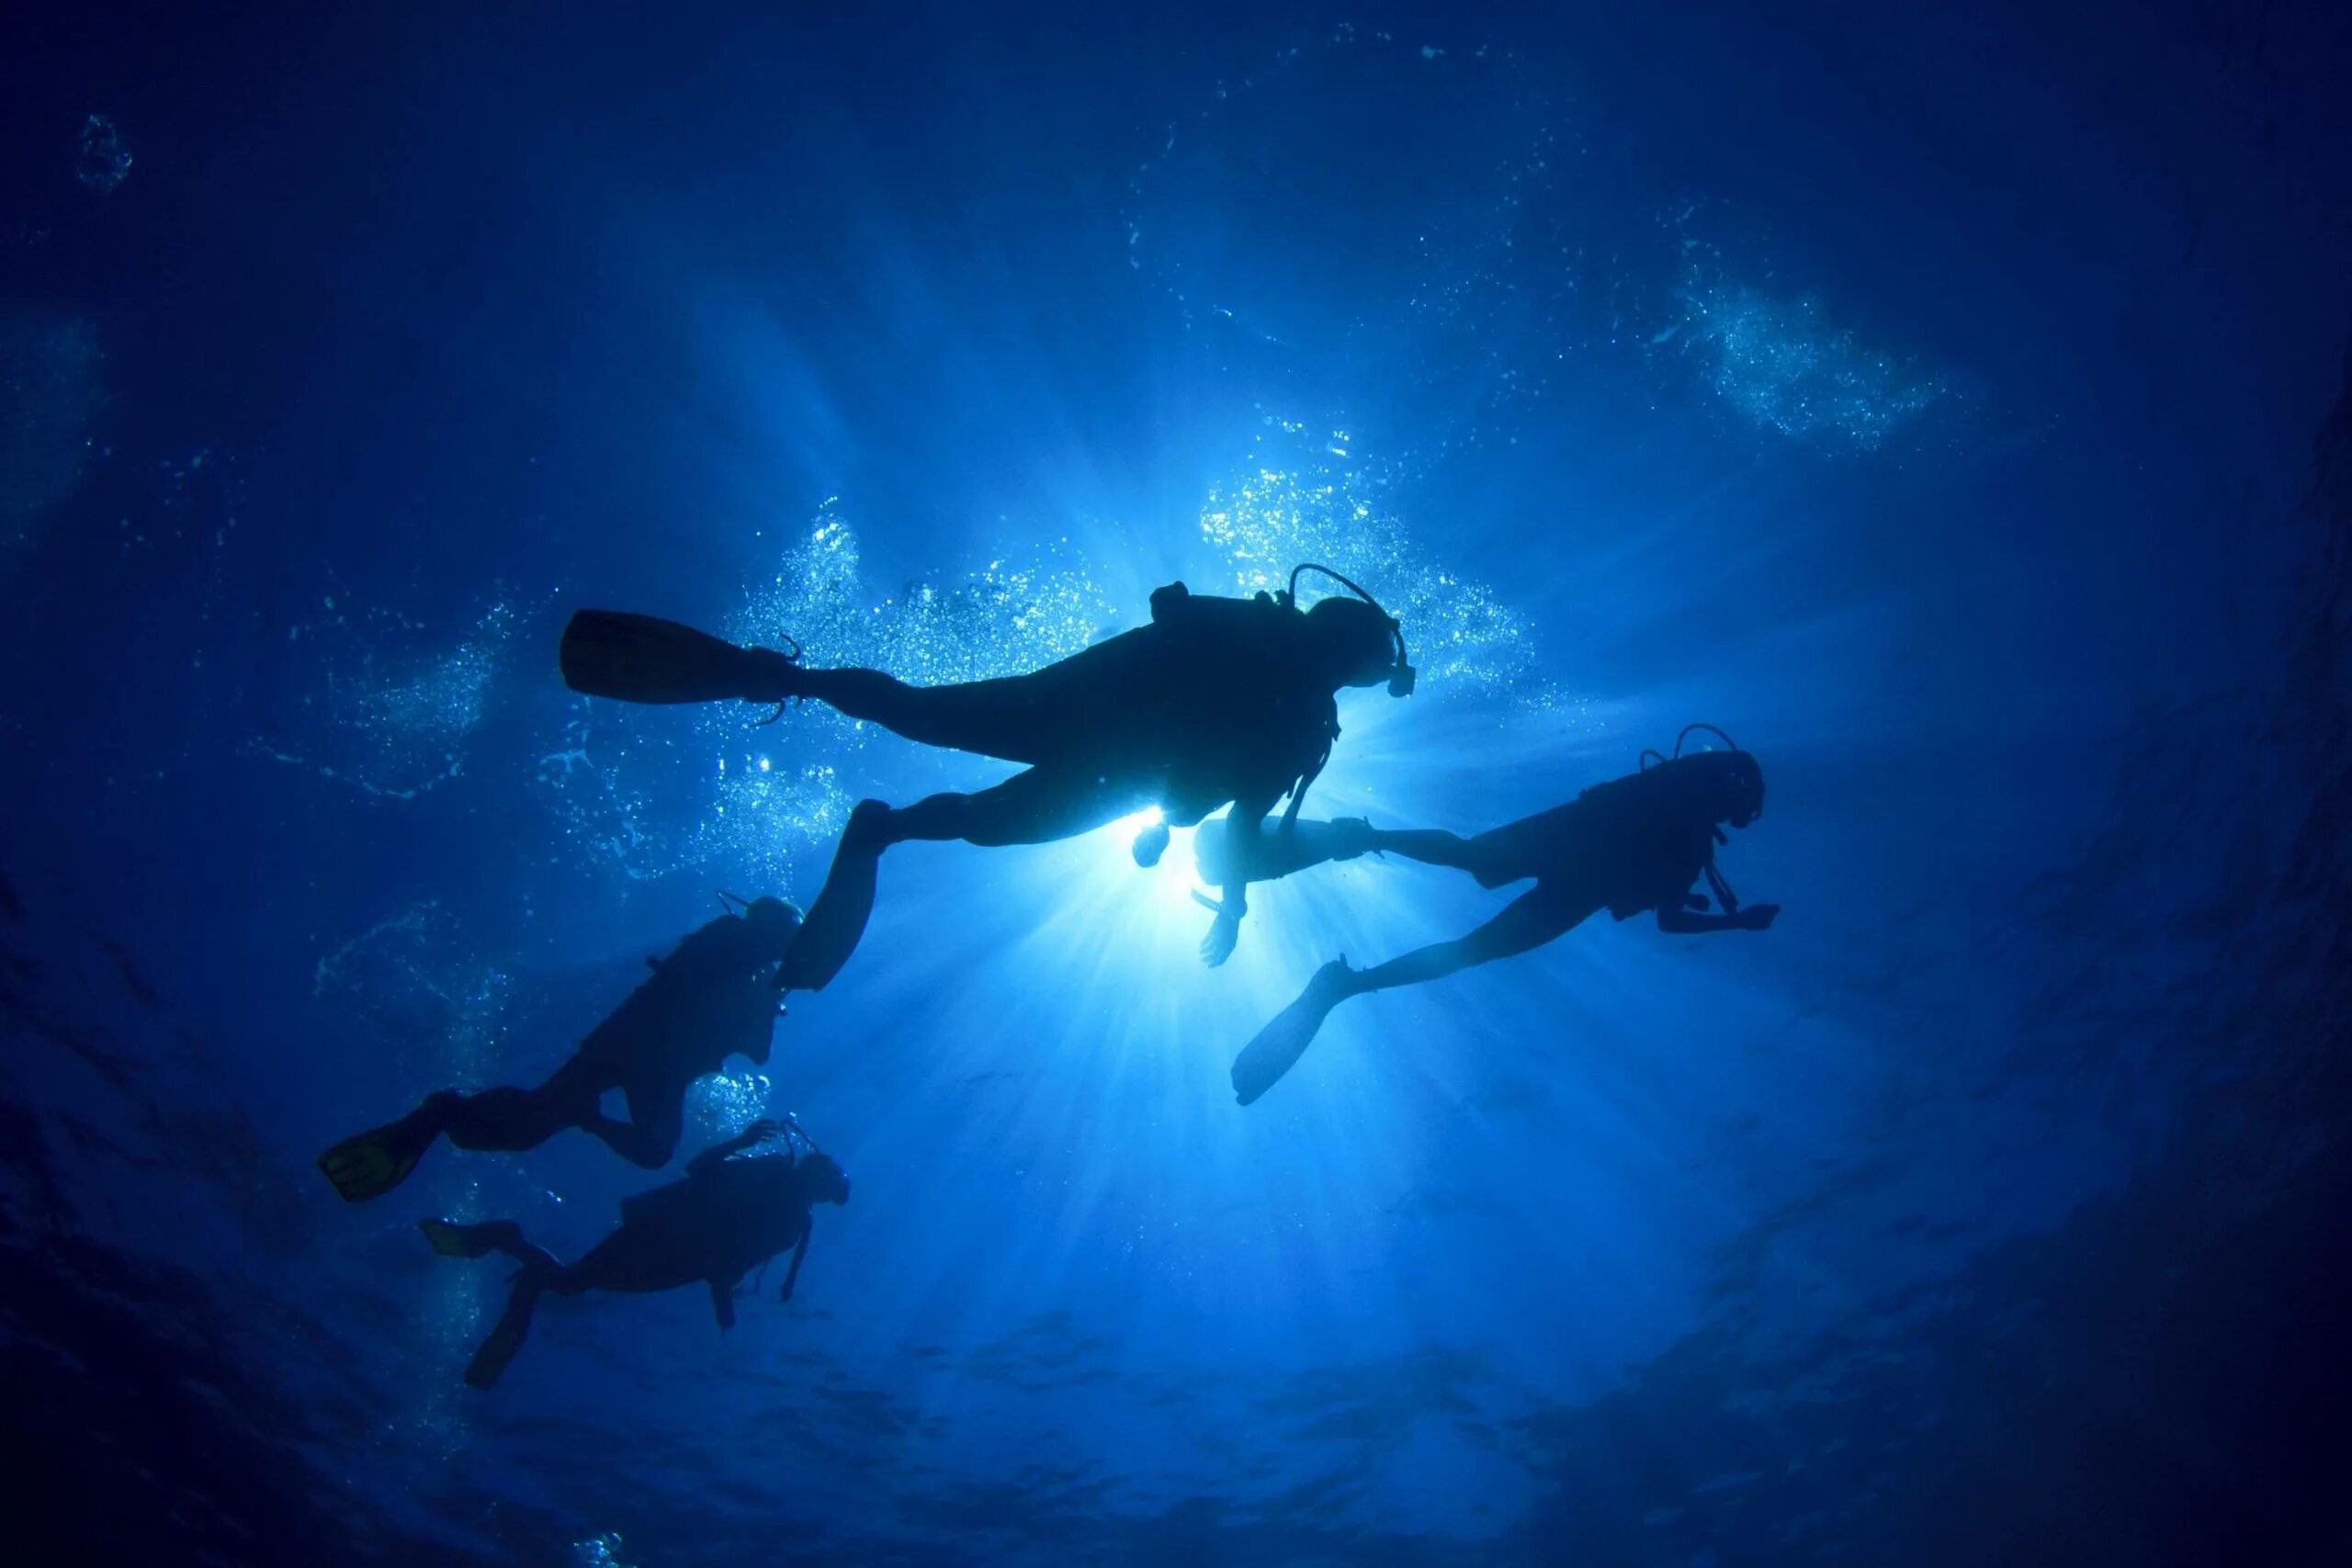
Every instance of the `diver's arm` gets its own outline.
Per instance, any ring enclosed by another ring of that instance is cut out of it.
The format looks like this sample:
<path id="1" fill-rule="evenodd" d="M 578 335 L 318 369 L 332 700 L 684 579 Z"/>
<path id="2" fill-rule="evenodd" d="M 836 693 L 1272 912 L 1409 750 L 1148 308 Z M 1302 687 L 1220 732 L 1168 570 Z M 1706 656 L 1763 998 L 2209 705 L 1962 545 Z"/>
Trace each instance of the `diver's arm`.
<path id="1" fill-rule="evenodd" d="M 813 1214 L 804 1219 L 803 1228 L 781 1287 L 778 1299 L 780 1303 L 787 1303 L 792 1299 L 798 1273 L 807 1253 L 813 1232 Z"/>
<path id="2" fill-rule="evenodd" d="M 1724 914 L 1707 914 L 1679 905 L 1661 906 L 1657 912 L 1657 929 L 1668 934 L 1702 934 L 1735 931 L 1760 931 L 1769 928 L 1779 912 L 1779 905 L 1756 903 Z"/>
<path id="3" fill-rule="evenodd" d="M 1216 916 L 1200 948 L 1203 960 L 1211 966 L 1221 965 L 1230 955 L 1238 940 L 1239 923 L 1248 909 L 1246 893 L 1251 864 L 1257 858 L 1257 844 L 1266 817 L 1272 811 L 1272 797 L 1261 797 L 1246 801 L 1237 799 L 1227 814 L 1226 829 L 1230 845 L 1238 851 L 1227 869 L 1223 899 L 1212 905 Z"/>
<path id="4" fill-rule="evenodd" d="M 684 1170 L 690 1176 L 706 1174 L 731 1156 L 778 1135 L 779 1129 L 776 1122 L 763 1119 L 755 1122 L 735 1137 L 707 1148 L 691 1158 Z"/>
<path id="5" fill-rule="evenodd" d="M 718 1328 L 723 1332 L 731 1329 L 736 1321 L 733 1302 L 734 1290 L 740 1281 L 740 1275 L 732 1280 L 709 1279 L 707 1283 Z"/>

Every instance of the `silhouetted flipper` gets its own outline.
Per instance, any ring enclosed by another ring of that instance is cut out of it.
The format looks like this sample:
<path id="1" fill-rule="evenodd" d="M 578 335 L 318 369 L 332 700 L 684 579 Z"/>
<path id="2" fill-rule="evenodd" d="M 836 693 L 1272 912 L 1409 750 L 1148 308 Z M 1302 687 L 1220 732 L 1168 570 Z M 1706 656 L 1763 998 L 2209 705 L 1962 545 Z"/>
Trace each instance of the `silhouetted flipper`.
<path id="1" fill-rule="evenodd" d="M 345 1139 L 317 1157 L 317 1165 L 346 1201 L 366 1201 L 383 1195 L 403 1181 L 445 1127 L 447 1106 L 444 1097 L 437 1095 L 401 1119 Z"/>
<path id="2" fill-rule="evenodd" d="M 542 1288 L 537 1271 L 527 1267 L 516 1279 L 512 1296 L 499 1321 L 469 1361 L 463 1379 L 469 1386 L 485 1391 L 492 1388 L 524 1346 L 529 1331 L 537 1295 Z"/>
<path id="3" fill-rule="evenodd" d="M 1272 1021 L 1241 1051 L 1231 1067 L 1231 1081 L 1239 1104 L 1246 1106 L 1259 1099 L 1294 1066 L 1311 1043 L 1329 1011 L 1351 992 L 1347 981 L 1351 973 L 1343 959 L 1324 964 L 1300 997 Z"/>
<path id="4" fill-rule="evenodd" d="M 742 648 L 681 624 L 652 616 L 622 612 L 582 610 L 573 615 L 563 634 L 559 659 L 567 685 L 582 694 L 641 704 L 687 704 L 737 699 L 780 703 L 786 695 L 777 673 L 789 660 L 775 650 Z"/>

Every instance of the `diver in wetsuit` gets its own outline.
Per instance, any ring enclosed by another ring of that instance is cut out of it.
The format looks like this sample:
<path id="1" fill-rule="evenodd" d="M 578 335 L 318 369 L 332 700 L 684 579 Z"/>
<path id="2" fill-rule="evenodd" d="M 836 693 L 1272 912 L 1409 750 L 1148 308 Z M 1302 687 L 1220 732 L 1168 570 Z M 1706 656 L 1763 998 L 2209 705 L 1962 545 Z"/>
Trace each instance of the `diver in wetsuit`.
<path id="1" fill-rule="evenodd" d="M 792 1256 L 778 1300 L 789 1302 L 813 1232 L 814 1203 L 846 1204 L 851 1185 L 842 1167 L 798 1130 L 763 1120 L 731 1140 L 706 1149 L 688 1162 L 684 1179 L 622 1201 L 620 1226 L 578 1261 L 568 1266 L 527 1241 L 514 1220 L 461 1224 L 444 1220 L 421 1221 L 420 1228 L 437 1254 L 472 1259 L 495 1251 L 520 1261 L 507 1308 L 469 1363 L 464 1380 L 475 1388 L 490 1389 L 523 1346 L 541 1294 L 575 1295 L 593 1291 L 650 1294 L 701 1282 L 708 1289 L 720 1331 L 733 1327 L 735 1293 L 743 1276 L 790 1248 Z M 759 1144 L 797 1134 L 808 1148 L 784 1156 L 737 1157 Z"/>
<path id="2" fill-rule="evenodd" d="M 435 1139 L 445 1135 L 460 1149 L 511 1152 L 533 1148 L 568 1127 L 588 1131 L 634 1165 L 659 1169 L 673 1156 L 683 1126 L 684 1095 L 695 1078 L 718 1071 L 731 1054 L 765 1063 L 783 987 L 794 983 L 793 951 L 800 913 L 783 899 L 765 897 L 743 903 L 743 914 L 723 914 L 691 933 L 666 958 L 647 960 L 654 973 L 584 1038 L 575 1055 L 537 1089 L 495 1088 L 474 1094 L 441 1089 L 400 1120 L 348 1138 L 318 1157 L 319 1166 L 346 1201 L 378 1198 L 405 1179 Z M 628 1120 L 617 1122 L 601 1112 L 600 1096 L 610 1089 L 625 1095 Z"/>
<path id="3" fill-rule="evenodd" d="M 1654 909 L 1658 929 L 1670 934 L 1767 930 L 1778 914 L 1778 905 L 1741 905 L 1713 863 L 1724 825 L 1744 829 L 1761 813 L 1765 784 L 1757 760 L 1724 739 L 1726 750 L 1676 754 L 1631 775 L 1589 788 L 1574 801 L 1469 839 L 1441 830 L 1385 831 L 1358 821 L 1300 824 L 1290 837 L 1203 835 L 1204 872 L 1263 880 L 1372 851 L 1466 871 L 1487 888 L 1532 878 L 1536 885 L 1477 931 L 1359 972 L 1340 959 L 1322 967 L 1298 999 L 1254 1038 L 1233 1063 L 1232 1083 L 1241 1105 L 1258 1100 L 1303 1055 L 1330 1010 L 1348 997 L 1437 979 L 1464 968 L 1522 953 L 1555 940 L 1604 908 L 1620 920 Z M 1710 915 L 1707 897 L 1690 890 L 1703 876 L 1723 908 Z"/>
<path id="4" fill-rule="evenodd" d="M 817 700 L 915 741 L 1027 764 L 1025 771 L 985 791 L 936 795 L 904 808 L 868 799 L 854 809 L 801 940 L 797 967 L 821 987 L 851 955 L 872 911 L 879 858 L 888 846 L 910 840 L 957 840 L 986 846 L 1043 843 L 1070 838 L 1154 806 L 1163 819 L 1136 840 L 1136 859 L 1150 865 L 1167 843 L 1169 826 L 1189 827 L 1229 802 L 1234 821 L 1260 824 L 1286 794 L 1290 822 L 1338 737 L 1336 694 L 1342 687 L 1386 684 L 1394 696 L 1408 695 L 1414 683 L 1400 626 L 1358 586 L 1324 567 L 1300 566 L 1284 592 L 1245 600 L 1192 594 L 1179 582 L 1151 594 L 1151 624 L 1111 637 L 1042 670 L 1014 677 L 924 689 L 869 669 L 808 669 L 794 650 L 746 649 L 654 617 L 598 611 L 579 612 L 565 631 L 561 659 L 567 683 L 582 693 L 646 703 Z M 1213 965 L 1230 955 L 1247 904 L 1244 882 L 1228 883 L 1201 953 Z M 1297 579 L 1309 570 L 1330 576 L 1355 594 L 1297 608 Z"/>

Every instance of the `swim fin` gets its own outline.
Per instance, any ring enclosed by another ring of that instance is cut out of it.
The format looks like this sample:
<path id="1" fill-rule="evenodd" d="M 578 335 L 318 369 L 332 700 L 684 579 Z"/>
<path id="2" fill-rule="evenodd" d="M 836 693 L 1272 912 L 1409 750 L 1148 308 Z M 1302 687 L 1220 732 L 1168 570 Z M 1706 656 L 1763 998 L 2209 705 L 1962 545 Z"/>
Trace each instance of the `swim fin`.
<path id="1" fill-rule="evenodd" d="M 640 704 L 679 704 L 737 700 L 779 703 L 795 694 L 790 678 L 792 658 L 774 649 L 742 648 L 681 624 L 643 615 L 591 609 L 575 612 L 562 636 L 559 660 L 567 686 L 581 694 Z"/>
<path id="2" fill-rule="evenodd" d="M 825 882 L 780 963 L 779 986 L 787 990 L 821 991 L 834 978 L 854 953 L 865 931 L 876 899 L 880 853 L 889 840 L 885 832 L 890 809 L 877 802 L 865 802 L 852 809 Z"/>
<path id="3" fill-rule="evenodd" d="M 1315 1038 L 1324 1020 L 1340 1000 L 1352 993 L 1345 982 L 1351 972 L 1342 959 L 1322 966 L 1301 996 L 1264 1028 L 1240 1053 L 1231 1067 L 1231 1081 L 1239 1105 L 1249 1106 L 1269 1090 L 1298 1060 Z"/>
<path id="4" fill-rule="evenodd" d="M 412 1113 L 391 1123 L 364 1132 L 338 1144 L 316 1158 L 319 1168 L 346 1201 L 356 1202 L 376 1199 L 396 1187 L 410 1175 L 424 1153 L 444 1130 L 447 1105 L 456 1097 L 435 1094 Z"/>
<path id="5" fill-rule="evenodd" d="M 527 1269 L 518 1276 L 509 1303 L 499 1321 L 470 1359 L 464 1374 L 465 1383 L 485 1392 L 492 1386 L 519 1352 L 527 1337 L 537 1300 L 543 1286 L 535 1270 Z"/>
<path id="6" fill-rule="evenodd" d="M 432 1219 L 420 1222 L 418 1227 L 437 1255 L 447 1258 L 475 1259 L 493 1251 L 511 1252 L 525 1243 L 519 1224 L 512 1220 L 463 1224 L 445 1220 Z"/>

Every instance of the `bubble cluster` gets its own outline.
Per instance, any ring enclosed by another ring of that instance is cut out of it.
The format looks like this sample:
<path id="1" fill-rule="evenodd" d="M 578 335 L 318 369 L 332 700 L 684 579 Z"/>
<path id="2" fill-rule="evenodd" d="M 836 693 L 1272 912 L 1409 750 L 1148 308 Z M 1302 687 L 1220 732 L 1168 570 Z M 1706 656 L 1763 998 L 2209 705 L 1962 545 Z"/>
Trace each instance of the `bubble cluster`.
<path id="1" fill-rule="evenodd" d="M 376 799 L 413 800 L 459 774 L 465 741 L 482 716 L 485 696 L 515 619 L 503 603 L 491 604 L 455 647 L 430 652 L 388 651 L 386 643 L 414 638 L 424 626 L 381 607 L 357 608 L 345 594 L 330 593 L 314 618 L 288 627 L 288 641 L 305 646 L 323 688 L 302 697 L 297 739 L 254 741 L 253 753 L 307 770 Z"/>
<path id="2" fill-rule="evenodd" d="M 689 1146 L 706 1147 L 737 1135 L 765 1114 L 774 1083 L 763 1072 L 749 1070 L 740 1074 L 716 1073 L 695 1080 L 687 1092 L 686 1110 Z"/>
<path id="3" fill-rule="evenodd" d="M 0 310 L 0 552 L 28 541 L 36 520 L 70 496 L 82 479 L 91 455 L 90 427 L 104 401 L 97 373 L 102 355 L 96 331 L 89 322 L 37 310 L 12 308 Z"/>
<path id="4" fill-rule="evenodd" d="M 1944 387 L 1831 320 L 1820 300 L 1812 297 L 1777 298 L 1747 287 L 1696 276 L 1680 296 L 1681 315 L 1651 337 L 1652 345 L 1697 356 L 1703 383 L 1724 402 L 1752 423 L 1792 438 L 1817 438 L 1864 451 L 1877 449 L 1891 432 L 1944 396 Z"/>
<path id="5" fill-rule="evenodd" d="M 110 193 L 123 182 L 132 166 L 133 158 L 123 143 L 118 128 L 109 118 L 94 113 L 87 116 L 81 130 L 74 167 L 75 178 L 84 186 L 101 195 Z"/>
<path id="6" fill-rule="evenodd" d="M 590 1539 L 571 1543 L 572 1560 L 577 1568 L 632 1568 L 619 1554 L 626 1549 L 623 1538 L 616 1532 L 605 1532 Z"/>
<path id="7" fill-rule="evenodd" d="M 774 645 L 787 637 L 797 639 L 817 663 L 885 669 L 915 684 L 937 684 L 980 680 L 1022 672 L 1077 652 L 1097 638 L 1116 618 L 1110 598 L 1062 541 L 1053 541 L 954 578 L 915 580 L 894 594 L 874 595 L 864 582 L 857 536 L 829 502 L 729 629 L 737 641 Z"/>
<path id="8" fill-rule="evenodd" d="M 1547 701 L 1531 628 L 1488 585 L 1466 578 L 1430 558 L 1383 500 L 1384 482 L 1377 473 L 1350 459 L 1349 434 L 1332 430 L 1317 457 L 1306 424 L 1269 417 L 1258 441 L 1263 463 L 1212 488 L 1201 512 L 1200 533 L 1229 570 L 1231 589 L 1243 593 L 1284 589 L 1293 568 L 1303 560 L 1326 565 L 1359 582 L 1403 622 L 1423 690 L 1433 695 L 1452 691 Z M 1313 587 L 1330 587 L 1310 574 L 1300 582 L 1302 602 L 1310 602 Z"/>
<path id="9" fill-rule="evenodd" d="M 454 916 L 437 901 L 414 903 L 371 926 L 317 961 L 312 991 L 318 998 L 378 1035 L 392 1050 L 411 1080 L 441 1083 L 481 1077 L 497 1055 L 513 987 L 511 976 L 485 959 Z"/>

